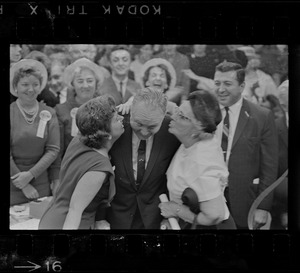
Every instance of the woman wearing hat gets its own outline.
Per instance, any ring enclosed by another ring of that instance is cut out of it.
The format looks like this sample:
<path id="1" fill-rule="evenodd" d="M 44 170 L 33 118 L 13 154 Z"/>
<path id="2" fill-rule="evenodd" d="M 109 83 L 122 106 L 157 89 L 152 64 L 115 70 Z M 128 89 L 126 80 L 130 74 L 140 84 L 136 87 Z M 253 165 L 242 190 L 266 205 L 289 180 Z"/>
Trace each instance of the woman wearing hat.
<path id="1" fill-rule="evenodd" d="M 77 135 L 78 129 L 75 122 L 75 117 L 77 109 L 83 104 L 93 98 L 99 95 L 98 91 L 103 81 L 104 77 L 101 68 L 97 65 L 91 61 L 85 58 L 82 58 L 77 60 L 65 68 L 64 72 L 63 77 L 65 83 L 69 88 L 66 102 L 59 104 L 55 107 L 57 114 L 60 126 L 61 140 L 61 156 L 62 158 L 70 142 L 75 135 Z"/>
<path id="2" fill-rule="evenodd" d="M 146 62 L 143 66 L 140 73 L 141 75 L 141 81 L 143 88 L 148 87 L 153 87 L 157 89 L 166 94 L 168 98 L 167 111 L 168 114 L 172 114 L 177 105 L 172 101 L 177 101 L 181 93 L 181 90 L 175 86 L 176 82 L 176 72 L 172 64 L 166 60 L 161 58 L 153 58 Z M 129 112 L 132 103 L 133 97 L 124 104 L 118 106 L 119 111 L 122 111 L 123 114 Z"/>
<path id="3" fill-rule="evenodd" d="M 29 59 L 24 59 L 14 64 L 10 69 L 10 93 L 18 98 L 10 106 L 10 124 L 11 128 L 10 139 L 10 172 L 11 176 L 10 193 L 10 204 L 14 205 L 28 202 L 30 200 L 45 196 L 51 195 L 50 183 L 53 182 L 54 188 L 58 181 L 59 168 L 55 168 L 51 164 L 57 157 L 60 149 L 59 130 L 58 122 L 55 111 L 51 108 L 37 101 L 37 97 L 47 82 L 47 72 L 45 66 L 41 63 L 35 60 Z"/>

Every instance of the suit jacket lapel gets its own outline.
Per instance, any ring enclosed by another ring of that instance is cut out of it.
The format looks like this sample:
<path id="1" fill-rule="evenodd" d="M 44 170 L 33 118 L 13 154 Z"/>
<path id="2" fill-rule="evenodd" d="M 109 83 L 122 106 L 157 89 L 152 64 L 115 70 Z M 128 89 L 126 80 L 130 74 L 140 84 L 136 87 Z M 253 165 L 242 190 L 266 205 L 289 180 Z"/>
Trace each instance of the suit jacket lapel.
<path id="1" fill-rule="evenodd" d="M 131 96 L 135 95 L 136 92 L 135 87 L 132 80 L 128 79 L 127 83 L 126 88 L 125 94 L 123 98 L 123 103 L 125 103 Z"/>
<path id="2" fill-rule="evenodd" d="M 250 113 L 249 108 L 247 103 L 244 98 L 243 101 L 243 103 L 241 108 L 238 121 L 233 139 L 231 150 L 232 150 L 237 141 L 241 135 L 241 134 L 245 127 L 250 117 Z"/>
<path id="3" fill-rule="evenodd" d="M 133 172 L 132 155 L 132 130 L 129 121 L 129 116 L 127 120 L 126 118 L 124 137 L 123 135 L 122 142 L 123 142 L 121 146 L 122 146 L 122 155 L 119 156 L 121 156 L 128 176 L 131 182 L 136 189 L 135 182 L 135 180 Z"/>
<path id="4" fill-rule="evenodd" d="M 118 92 L 119 88 L 118 86 L 117 86 L 112 78 L 112 77 L 107 80 L 109 80 L 109 84 L 110 88 L 108 88 L 109 92 L 108 94 L 112 95 L 115 99 L 116 101 L 116 105 L 120 104 L 121 102 L 122 104 L 122 97 L 119 91 Z"/>

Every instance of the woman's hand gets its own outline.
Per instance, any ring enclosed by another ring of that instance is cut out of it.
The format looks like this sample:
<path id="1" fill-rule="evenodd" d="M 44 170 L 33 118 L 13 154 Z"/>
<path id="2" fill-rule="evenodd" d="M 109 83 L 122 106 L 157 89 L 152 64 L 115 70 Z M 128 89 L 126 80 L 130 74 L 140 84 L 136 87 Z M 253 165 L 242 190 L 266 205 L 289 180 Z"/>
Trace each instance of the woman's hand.
<path id="1" fill-rule="evenodd" d="M 34 200 L 39 198 L 39 194 L 35 188 L 30 184 L 27 184 L 26 186 L 22 188 L 22 191 L 26 197 L 27 198 L 31 200 Z"/>
<path id="2" fill-rule="evenodd" d="M 122 115 L 127 114 L 130 112 L 132 104 L 133 99 L 133 95 L 132 97 L 130 97 L 128 101 L 126 103 L 122 104 L 121 104 L 117 106 L 116 107 L 118 111 L 119 113 L 120 111 Z"/>
<path id="3" fill-rule="evenodd" d="M 11 177 L 12 181 L 12 182 L 16 188 L 22 189 L 29 184 L 30 181 L 34 178 L 31 172 L 29 171 L 24 171 L 16 174 Z"/>
<path id="4" fill-rule="evenodd" d="M 179 206 L 178 204 L 172 201 L 168 201 L 170 202 L 163 202 L 158 205 L 158 206 L 161 210 L 161 215 L 166 218 L 175 217 L 177 217 L 177 213 L 176 212 Z"/>
<path id="5" fill-rule="evenodd" d="M 170 229 L 171 231 L 172 228 L 168 220 L 169 219 L 163 219 L 161 223 L 160 224 L 160 229 L 163 230 Z"/>
<path id="6" fill-rule="evenodd" d="M 96 221 L 95 224 L 94 229 L 101 230 L 110 230 L 110 224 L 105 220 L 99 220 L 101 221 Z"/>

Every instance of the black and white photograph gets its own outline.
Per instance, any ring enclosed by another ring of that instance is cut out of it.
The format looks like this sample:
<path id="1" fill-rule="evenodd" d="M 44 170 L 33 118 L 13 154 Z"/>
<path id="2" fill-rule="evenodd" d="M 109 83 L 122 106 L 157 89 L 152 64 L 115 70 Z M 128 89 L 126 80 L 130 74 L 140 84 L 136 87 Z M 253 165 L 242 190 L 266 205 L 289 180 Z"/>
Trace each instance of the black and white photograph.
<path id="1" fill-rule="evenodd" d="M 298 1 L 179 1 L 175 0 L 127 1 L 51 1 L 0 1 L 0 66 L 3 94 L 2 120 L 3 192 L 0 201 L 0 271 L 17 272 L 201 272 L 297 272 L 300 268 L 300 233 L 299 118 L 300 54 Z"/>
<path id="2" fill-rule="evenodd" d="M 267 229 L 288 230 L 288 142 L 289 108 L 288 45 L 280 44 L 268 45 L 230 44 L 217 45 L 203 44 L 10 44 L 10 176 L 10 230 L 42 229 L 51 230 L 95 229 L 130 230 L 242 229 L 247 230 Z"/>

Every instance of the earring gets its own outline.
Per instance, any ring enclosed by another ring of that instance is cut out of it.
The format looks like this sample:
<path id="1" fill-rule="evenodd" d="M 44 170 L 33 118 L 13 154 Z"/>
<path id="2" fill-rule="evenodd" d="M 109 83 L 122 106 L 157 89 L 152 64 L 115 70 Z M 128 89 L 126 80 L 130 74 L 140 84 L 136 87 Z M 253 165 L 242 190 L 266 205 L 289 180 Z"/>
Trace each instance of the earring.
<path id="1" fill-rule="evenodd" d="M 198 135 L 196 134 L 191 134 L 191 137 L 194 139 L 198 137 Z"/>
<path id="2" fill-rule="evenodd" d="M 109 134 L 108 139 L 111 140 L 112 138 L 111 134 L 110 136 Z"/>

